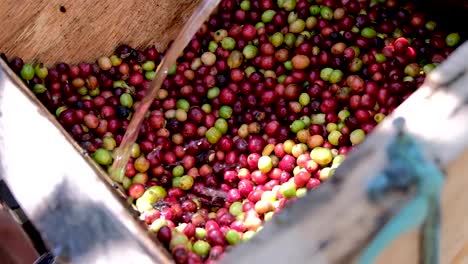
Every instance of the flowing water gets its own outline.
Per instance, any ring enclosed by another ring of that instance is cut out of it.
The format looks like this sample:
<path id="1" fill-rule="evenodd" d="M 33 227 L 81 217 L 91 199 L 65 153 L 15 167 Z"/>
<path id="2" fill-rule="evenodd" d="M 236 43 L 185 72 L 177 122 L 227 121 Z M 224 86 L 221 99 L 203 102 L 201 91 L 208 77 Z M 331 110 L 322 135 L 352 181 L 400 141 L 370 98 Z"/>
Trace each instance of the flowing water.
<path id="1" fill-rule="evenodd" d="M 149 108 L 156 96 L 171 67 L 175 64 L 177 59 L 182 53 L 184 49 L 202 25 L 208 18 L 218 5 L 221 0 L 203 0 L 186 23 L 174 41 L 170 46 L 163 59 L 156 70 L 156 75 L 147 94 L 142 100 L 138 108 L 135 112 L 130 122 L 127 130 L 120 145 L 114 152 L 114 161 L 110 170 L 110 175 L 112 179 L 121 183 L 125 174 L 125 168 L 130 156 L 130 151 L 138 136 L 139 130 L 142 123 Z"/>

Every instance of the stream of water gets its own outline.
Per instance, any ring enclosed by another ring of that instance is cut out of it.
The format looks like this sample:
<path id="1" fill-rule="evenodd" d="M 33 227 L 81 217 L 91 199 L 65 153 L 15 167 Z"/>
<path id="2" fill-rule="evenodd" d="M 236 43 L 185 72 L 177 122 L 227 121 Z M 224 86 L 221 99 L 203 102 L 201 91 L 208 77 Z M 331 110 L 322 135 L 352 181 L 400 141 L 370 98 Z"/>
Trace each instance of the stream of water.
<path id="1" fill-rule="evenodd" d="M 170 46 L 163 59 L 156 70 L 156 75 L 147 94 L 142 100 L 138 108 L 135 112 L 130 122 L 127 130 L 120 145 L 114 152 L 114 161 L 110 170 L 110 175 L 113 180 L 118 182 L 122 182 L 125 175 L 125 168 L 130 156 L 130 152 L 133 145 L 137 139 L 140 127 L 148 110 L 156 96 L 171 67 L 175 65 L 176 61 L 192 38 L 218 5 L 221 0 L 203 0 L 183 27 L 174 41 Z"/>

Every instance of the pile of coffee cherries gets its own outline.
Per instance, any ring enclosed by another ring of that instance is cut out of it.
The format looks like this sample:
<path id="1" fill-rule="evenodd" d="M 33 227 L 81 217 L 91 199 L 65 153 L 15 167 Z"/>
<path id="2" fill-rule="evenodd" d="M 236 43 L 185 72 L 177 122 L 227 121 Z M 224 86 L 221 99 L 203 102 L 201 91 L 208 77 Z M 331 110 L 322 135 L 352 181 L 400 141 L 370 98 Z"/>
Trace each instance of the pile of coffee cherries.
<path id="1" fill-rule="evenodd" d="M 209 18 L 188 45 L 160 89 L 139 131 L 138 139 L 131 149 L 131 157 L 121 183 L 143 220 L 172 254 L 176 263 L 212 263 L 221 258 L 227 249 L 252 237 L 281 209 L 331 177 L 353 147 L 364 140 L 366 135 L 424 82 L 425 76 L 447 57 L 461 42 L 461 34 L 443 31 L 409 1 L 387 0 L 380 1 L 358 0 L 223 0 L 218 11 Z M 113 55 L 100 57 L 96 62 L 71 65 L 60 63 L 49 69 L 40 64 L 26 64 L 19 58 L 12 58 L 8 63 L 82 147 L 106 170 L 114 160 L 113 151 L 121 142 L 133 113 L 148 90 L 163 55 L 154 46 L 141 51 L 121 44 Z"/>

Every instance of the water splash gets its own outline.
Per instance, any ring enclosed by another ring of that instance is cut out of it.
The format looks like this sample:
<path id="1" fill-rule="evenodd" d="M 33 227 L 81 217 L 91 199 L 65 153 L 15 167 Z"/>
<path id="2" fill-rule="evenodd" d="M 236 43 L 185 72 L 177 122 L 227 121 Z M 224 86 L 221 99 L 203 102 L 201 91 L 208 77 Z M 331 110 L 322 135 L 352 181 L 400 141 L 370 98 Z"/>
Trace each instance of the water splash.
<path id="1" fill-rule="evenodd" d="M 177 59 L 191 40 L 192 38 L 218 5 L 221 0 L 203 0 L 186 23 L 170 47 L 156 70 L 156 75 L 147 94 L 142 100 L 139 107 L 136 110 L 120 145 L 114 152 L 114 161 L 109 172 L 112 179 L 118 182 L 122 182 L 125 175 L 125 167 L 128 162 L 132 145 L 134 144 L 138 136 L 138 132 L 148 110 L 156 96 L 171 67 L 175 64 Z"/>

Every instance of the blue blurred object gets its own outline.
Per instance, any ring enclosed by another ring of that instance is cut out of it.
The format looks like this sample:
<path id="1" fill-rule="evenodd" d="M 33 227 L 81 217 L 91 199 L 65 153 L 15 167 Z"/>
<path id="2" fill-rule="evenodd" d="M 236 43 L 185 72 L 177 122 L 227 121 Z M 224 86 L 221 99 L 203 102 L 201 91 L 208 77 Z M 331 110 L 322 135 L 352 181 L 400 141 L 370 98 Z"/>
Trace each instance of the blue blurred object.
<path id="1" fill-rule="evenodd" d="M 383 172 L 372 179 L 368 186 L 368 193 L 370 200 L 375 201 L 382 200 L 386 193 L 395 190 L 402 190 L 407 191 L 410 187 L 415 186 L 416 194 L 380 231 L 367 247 L 358 262 L 360 264 L 372 264 L 380 253 L 393 241 L 406 232 L 423 225 L 423 238 L 421 250 L 421 263 L 428 264 L 439 264 L 440 222 L 440 196 L 445 176 L 435 163 L 425 157 L 421 148 L 413 138 L 404 131 L 404 120 L 400 118 L 395 120 L 394 124 L 398 132 L 395 138 L 387 147 L 387 157 L 390 163 Z"/>

